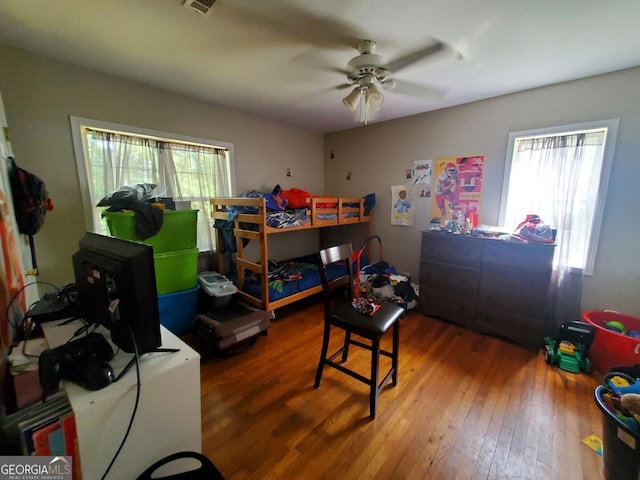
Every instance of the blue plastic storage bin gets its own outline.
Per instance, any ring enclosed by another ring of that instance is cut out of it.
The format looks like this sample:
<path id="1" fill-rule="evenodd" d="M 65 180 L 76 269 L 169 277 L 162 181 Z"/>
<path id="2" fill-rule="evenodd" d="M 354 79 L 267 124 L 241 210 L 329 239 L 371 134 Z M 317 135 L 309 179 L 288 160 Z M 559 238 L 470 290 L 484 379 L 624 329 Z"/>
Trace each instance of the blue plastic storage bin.
<path id="1" fill-rule="evenodd" d="M 199 284 L 196 287 L 191 289 L 168 294 L 158 295 L 158 305 L 159 309 L 160 323 L 177 336 L 181 336 L 192 332 L 195 318 L 197 312 Z"/>

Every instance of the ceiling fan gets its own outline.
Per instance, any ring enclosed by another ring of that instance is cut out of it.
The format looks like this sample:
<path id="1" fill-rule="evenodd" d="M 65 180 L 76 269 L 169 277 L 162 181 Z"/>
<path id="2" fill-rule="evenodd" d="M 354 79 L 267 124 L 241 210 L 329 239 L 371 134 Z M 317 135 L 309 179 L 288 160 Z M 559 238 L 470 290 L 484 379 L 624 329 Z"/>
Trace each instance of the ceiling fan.
<path id="1" fill-rule="evenodd" d="M 444 89 L 419 84 L 393 77 L 399 70 L 429 57 L 433 58 L 442 53 L 451 53 L 458 58 L 463 57 L 448 44 L 435 39 L 422 48 L 390 61 L 375 52 L 377 45 L 359 25 L 350 21 L 348 14 L 334 11 L 330 13 L 305 8 L 300 0 L 285 2 L 257 2 L 253 0 L 229 0 L 216 4 L 223 11 L 248 27 L 261 29 L 266 27 L 274 30 L 280 35 L 324 49 L 357 48 L 358 55 L 350 59 L 346 69 L 329 67 L 331 71 L 343 73 L 347 78 L 347 82 L 336 88 L 352 88 L 351 92 L 342 101 L 348 109 L 355 112 L 360 107 L 360 123 L 367 123 L 368 110 L 377 110 L 385 100 L 381 90 L 386 89 L 407 95 L 424 98 L 439 98 L 446 93 Z M 337 2 L 346 13 L 347 2 Z M 306 2 L 314 5 L 322 2 Z M 213 1 L 211 0 L 187 0 L 192 1 Z"/>
<path id="2" fill-rule="evenodd" d="M 415 51 L 389 62 L 382 56 L 375 53 L 377 43 L 372 40 L 365 39 L 358 42 L 357 49 L 359 54 L 349 60 L 345 71 L 348 82 L 337 86 L 340 89 L 353 87 L 351 91 L 343 100 L 344 105 L 353 113 L 360 107 L 360 122 L 367 125 L 368 111 L 378 109 L 385 100 L 380 88 L 392 89 L 400 93 L 416 96 L 431 97 L 444 95 L 444 90 L 417 84 L 399 79 L 392 78 L 392 74 L 414 63 L 436 54 L 446 49 L 446 44 L 437 41 L 419 50 Z"/>

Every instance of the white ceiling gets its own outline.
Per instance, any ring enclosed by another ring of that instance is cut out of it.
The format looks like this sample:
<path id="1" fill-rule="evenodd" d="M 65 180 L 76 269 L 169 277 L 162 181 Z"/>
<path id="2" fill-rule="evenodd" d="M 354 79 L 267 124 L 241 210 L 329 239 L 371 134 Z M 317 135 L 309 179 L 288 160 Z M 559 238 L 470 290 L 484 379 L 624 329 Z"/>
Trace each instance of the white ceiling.
<path id="1" fill-rule="evenodd" d="M 329 132 L 358 126 L 358 115 L 346 109 L 341 100 L 351 90 L 334 88 L 346 82 L 344 70 L 349 59 L 358 54 L 355 49 L 358 39 L 373 39 L 378 45 L 376 52 L 390 61 L 429 46 L 435 39 L 448 44 L 451 48 L 410 65 L 393 75 L 395 79 L 447 91 L 442 98 L 409 96 L 384 88 L 385 101 L 369 123 L 415 114 L 495 96 L 640 65 L 640 0 L 216 0 L 208 17 L 183 6 L 184 0 L 1 0 L 0 5 L 0 42 L 239 110 L 251 112 L 323 132 Z"/>

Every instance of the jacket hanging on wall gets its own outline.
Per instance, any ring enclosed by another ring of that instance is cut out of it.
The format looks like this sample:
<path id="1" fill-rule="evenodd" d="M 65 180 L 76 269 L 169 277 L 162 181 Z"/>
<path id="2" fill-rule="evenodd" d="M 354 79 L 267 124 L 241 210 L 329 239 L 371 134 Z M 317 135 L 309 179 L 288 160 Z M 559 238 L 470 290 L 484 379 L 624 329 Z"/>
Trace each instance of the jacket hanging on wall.
<path id="1" fill-rule="evenodd" d="M 9 177 L 15 212 L 16 220 L 20 233 L 28 235 L 33 269 L 37 271 L 37 264 L 33 236 L 40 231 L 44 223 L 47 212 L 54 210 L 53 203 L 49 195 L 44 181 L 36 175 L 17 166 L 14 159 L 10 157 L 11 163 L 9 173 Z"/>

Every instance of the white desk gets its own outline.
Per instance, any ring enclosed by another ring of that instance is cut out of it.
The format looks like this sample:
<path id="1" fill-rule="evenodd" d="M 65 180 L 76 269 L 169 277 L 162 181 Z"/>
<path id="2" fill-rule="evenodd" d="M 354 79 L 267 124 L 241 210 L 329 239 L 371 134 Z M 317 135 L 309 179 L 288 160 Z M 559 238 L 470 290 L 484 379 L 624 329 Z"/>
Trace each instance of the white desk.
<path id="1" fill-rule="evenodd" d="M 142 356 L 139 363 L 141 388 L 138 408 L 127 440 L 109 473 L 108 479 L 134 479 L 156 461 L 170 454 L 184 450 L 201 452 L 200 359 L 199 354 L 165 328 L 161 326 L 162 348 L 175 348 L 180 350 L 174 353 L 148 353 Z M 135 364 L 120 380 L 101 390 L 90 391 L 67 381 L 63 383 L 75 416 L 83 480 L 100 480 L 124 437 L 135 404 L 137 379 Z M 50 349 L 66 342 L 81 324 L 78 320 L 63 326 L 56 321 L 41 324 Z M 110 363 L 116 377 L 134 355 L 120 352 Z M 109 341 L 108 330 L 98 329 Z"/>

